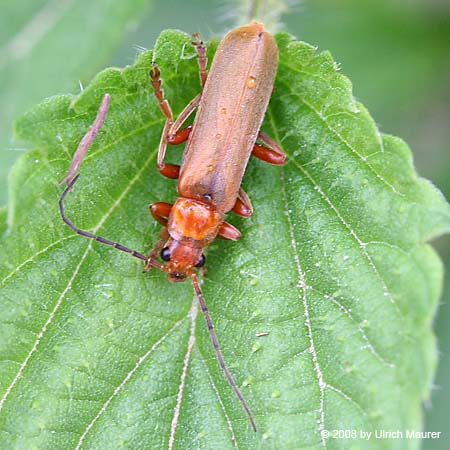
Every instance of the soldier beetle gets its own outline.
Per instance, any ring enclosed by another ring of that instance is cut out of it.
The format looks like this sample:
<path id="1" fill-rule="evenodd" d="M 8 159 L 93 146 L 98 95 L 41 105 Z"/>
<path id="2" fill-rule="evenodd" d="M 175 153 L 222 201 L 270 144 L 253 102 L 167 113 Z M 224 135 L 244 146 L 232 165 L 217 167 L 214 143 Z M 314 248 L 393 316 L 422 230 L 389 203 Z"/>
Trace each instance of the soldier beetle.
<path id="1" fill-rule="evenodd" d="M 127 253 L 145 262 L 145 272 L 155 267 L 167 273 L 169 281 L 176 282 L 184 281 L 189 277 L 203 312 L 218 361 L 230 385 L 239 399 L 250 420 L 252 427 L 256 432 L 255 420 L 248 406 L 225 363 L 195 269 L 205 265 L 203 250 L 219 236 L 233 241 L 240 238 L 240 231 L 223 219 L 230 210 L 243 217 L 249 217 L 253 211 L 250 199 L 240 186 L 249 159 L 251 154 L 267 162 L 280 165 L 286 163 L 286 156 L 280 147 L 260 129 L 273 88 L 278 60 L 278 50 L 274 40 L 261 23 L 254 22 L 230 31 L 220 43 L 208 73 L 207 68 L 206 48 L 197 33 L 193 42 L 198 57 L 199 73 L 202 90 L 185 108 L 175 121 L 168 100 L 164 98 L 158 66 L 154 63 L 150 75 L 155 97 L 166 120 L 159 147 L 157 165 L 159 172 L 166 177 L 178 179 L 178 192 L 180 196 L 173 205 L 161 201 L 150 205 L 150 213 L 163 226 L 159 240 L 148 257 L 118 243 L 78 228 L 65 214 L 64 200 L 78 179 L 77 171 L 89 147 L 106 118 L 110 101 L 110 94 L 105 94 L 97 116 L 90 129 L 79 144 L 66 177 L 61 183 L 68 183 L 59 200 L 60 212 L 65 223 L 77 233 Z M 163 163 L 167 144 L 178 144 L 187 141 L 181 166 Z M 198 109 L 193 125 L 180 128 L 194 109 Z M 157 262 L 158 253 L 164 262 Z"/>

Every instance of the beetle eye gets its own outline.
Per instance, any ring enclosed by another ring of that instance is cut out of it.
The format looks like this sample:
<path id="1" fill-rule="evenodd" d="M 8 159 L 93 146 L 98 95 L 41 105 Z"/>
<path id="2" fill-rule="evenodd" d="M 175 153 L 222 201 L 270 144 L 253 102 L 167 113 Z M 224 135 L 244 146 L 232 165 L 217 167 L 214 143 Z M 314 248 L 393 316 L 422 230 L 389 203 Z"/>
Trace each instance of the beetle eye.
<path id="1" fill-rule="evenodd" d="M 204 265 L 206 261 L 206 257 L 202 254 L 199 260 L 196 264 L 195 267 L 199 268 L 203 266 Z"/>
<path id="2" fill-rule="evenodd" d="M 171 254 L 169 249 L 170 248 L 166 247 L 164 248 L 163 248 L 160 254 L 161 258 L 165 261 L 170 261 Z"/>

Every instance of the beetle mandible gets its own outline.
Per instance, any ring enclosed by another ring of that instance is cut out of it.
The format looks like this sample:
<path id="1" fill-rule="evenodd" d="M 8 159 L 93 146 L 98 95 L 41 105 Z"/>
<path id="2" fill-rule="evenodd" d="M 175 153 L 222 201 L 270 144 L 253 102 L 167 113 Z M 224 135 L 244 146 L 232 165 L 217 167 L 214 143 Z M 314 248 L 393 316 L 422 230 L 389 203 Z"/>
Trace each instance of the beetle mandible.
<path id="1" fill-rule="evenodd" d="M 261 23 L 254 22 L 230 31 L 220 43 L 208 73 L 207 68 L 206 47 L 196 33 L 193 43 L 196 50 L 202 91 L 185 108 L 175 121 L 168 100 L 164 98 L 159 67 L 154 63 L 150 75 L 155 97 L 166 119 L 158 151 L 157 167 L 160 173 L 169 178 L 178 179 L 178 192 L 180 196 L 173 205 L 161 201 L 150 205 L 150 211 L 154 218 L 163 225 L 159 240 L 148 257 L 118 243 L 78 228 L 65 214 L 64 200 L 78 179 L 77 171 L 89 147 L 106 118 L 110 101 L 110 94 L 105 94 L 95 121 L 78 146 L 67 175 L 63 181 L 68 185 L 59 199 L 60 212 L 65 223 L 80 235 L 91 238 L 130 254 L 146 263 L 144 272 L 154 267 L 166 272 L 170 281 L 179 282 L 190 278 L 205 318 L 218 361 L 228 381 L 241 403 L 250 420 L 252 427 L 256 432 L 255 420 L 248 406 L 225 363 L 195 269 L 204 265 L 205 261 L 203 250 L 219 236 L 231 240 L 238 240 L 241 232 L 224 220 L 230 210 L 243 217 L 249 217 L 253 211 L 250 199 L 241 187 L 242 179 L 251 154 L 267 162 L 280 165 L 286 162 L 285 152 L 260 129 L 273 89 L 278 60 L 278 50 L 274 39 Z M 179 144 L 187 140 L 181 166 L 163 163 L 167 144 Z M 184 122 L 196 108 L 197 112 L 193 125 L 181 129 Z M 159 263 L 156 259 L 159 253 L 164 263 Z"/>

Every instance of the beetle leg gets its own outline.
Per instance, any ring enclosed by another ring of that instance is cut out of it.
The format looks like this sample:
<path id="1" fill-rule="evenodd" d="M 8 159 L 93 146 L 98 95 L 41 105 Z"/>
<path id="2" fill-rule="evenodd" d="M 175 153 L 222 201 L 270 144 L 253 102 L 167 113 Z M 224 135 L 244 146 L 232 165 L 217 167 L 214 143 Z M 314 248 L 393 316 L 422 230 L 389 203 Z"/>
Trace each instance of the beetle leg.
<path id="1" fill-rule="evenodd" d="M 162 164 L 158 166 L 158 169 L 161 174 L 166 177 L 172 179 L 178 179 L 179 177 L 180 170 L 180 166 L 178 165 L 167 163 L 162 163 Z"/>
<path id="2" fill-rule="evenodd" d="M 227 222 L 223 222 L 220 227 L 219 229 L 218 236 L 222 237 L 222 238 L 235 241 L 239 239 L 241 235 L 240 231 L 235 227 Z"/>
<path id="3" fill-rule="evenodd" d="M 163 225 L 160 234 L 160 239 L 156 243 L 153 249 L 149 254 L 149 258 L 156 259 L 167 241 L 169 234 L 167 228 L 168 217 L 172 208 L 172 204 L 164 202 L 156 202 L 149 207 L 151 213 L 155 220 L 156 220 Z M 152 267 L 149 263 L 144 267 L 144 272 L 148 272 Z"/>
<path id="4" fill-rule="evenodd" d="M 180 129 L 175 133 L 171 135 L 170 134 L 170 130 L 169 132 L 168 143 L 173 145 L 177 145 L 182 143 L 186 141 L 189 137 L 192 130 L 192 125 L 187 126 L 187 127 Z"/>
<path id="5" fill-rule="evenodd" d="M 180 128 L 184 122 L 197 107 L 201 98 L 201 94 L 198 94 L 184 109 L 168 129 L 164 128 L 161 142 L 165 142 L 164 146 L 159 148 L 157 166 L 160 173 L 168 178 L 177 179 L 179 175 L 180 166 L 172 164 L 167 164 L 163 162 L 165 154 L 167 143 L 175 145 L 179 144 L 187 140 L 192 130 L 192 125 L 181 129 Z"/>
<path id="6" fill-rule="evenodd" d="M 189 103 L 183 110 L 169 128 L 168 131 L 168 142 L 172 144 L 184 142 L 189 136 L 192 127 L 187 127 L 184 129 L 180 129 L 183 124 L 189 116 L 198 106 L 200 102 L 201 97 L 201 93 L 192 99 Z M 185 137 L 185 139 L 180 141 L 177 136 L 181 137 Z M 173 142 L 174 139 L 180 142 Z M 190 131 L 183 131 L 188 130 Z"/>
<path id="7" fill-rule="evenodd" d="M 286 155 L 279 145 L 271 138 L 265 133 L 260 131 L 258 137 L 258 138 L 264 145 L 259 144 L 255 144 L 252 151 L 252 155 L 266 162 L 277 165 L 282 165 L 286 163 Z"/>
<path id="8" fill-rule="evenodd" d="M 152 250 L 149 254 L 149 258 L 154 260 L 155 259 L 159 256 L 159 254 L 164 247 L 166 242 L 169 237 L 169 234 L 166 226 L 161 229 L 160 235 L 160 239 L 157 241 Z M 144 268 L 143 272 L 148 272 L 152 267 L 149 263 Z"/>
<path id="9" fill-rule="evenodd" d="M 158 65 L 154 63 L 153 68 L 149 73 L 151 79 L 151 83 L 153 88 L 155 97 L 158 101 L 159 106 L 162 112 L 165 116 L 166 120 L 160 142 L 158 152 L 158 170 L 162 163 L 165 154 L 168 141 L 168 132 L 173 123 L 173 114 L 168 100 L 164 98 L 164 92 L 161 88 L 162 81 L 160 77 L 160 71 Z"/>
<path id="10" fill-rule="evenodd" d="M 181 143 L 188 139 L 192 127 L 180 128 L 189 115 L 193 112 L 200 102 L 201 94 L 198 94 L 184 109 L 175 121 L 174 120 L 172 111 L 168 100 L 164 98 L 164 92 L 161 88 L 162 81 L 160 77 L 160 71 L 158 65 L 153 63 L 153 70 L 150 71 L 151 83 L 154 90 L 154 94 L 158 101 L 161 110 L 165 116 L 166 120 L 159 145 L 157 161 L 157 167 L 161 174 L 169 178 L 178 178 L 179 170 L 179 166 L 164 163 L 164 159 L 168 143 L 175 144 Z"/>
<path id="11" fill-rule="evenodd" d="M 198 57 L 199 75 L 201 83 L 202 88 L 204 87 L 208 74 L 207 68 L 207 64 L 208 60 L 206 54 L 207 49 L 201 38 L 200 33 L 195 33 L 193 36 L 194 41 L 192 43 L 197 53 Z"/>
<path id="12" fill-rule="evenodd" d="M 163 162 L 165 154 L 167 143 L 175 145 L 185 142 L 189 137 L 192 130 L 192 124 L 184 128 L 180 129 L 181 126 L 187 118 L 197 107 L 200 101 L 201 94 L 198 94 L 184 109 L 168 130 L 167 131 L 165 126 L 163 133 L 167 133 L 165 140 L 165 144 L 163 148 L 160 147 L 160 151 L 158 153 L 158 162 L 157 166 L 160 173 L 169 178 L 176 179 L 179 177 L 180 165 L 168 164 Z"/>
<path id="13" fill-rule="evenodd" d="M 285 157 L 287 157 L 285 153 L 276 141 L 272 139 L 272 138 L 262 131 L 259 131 L 258 138 L 263 144 L 269 147 L 276 152 Z"/>
<path id="14" fill-rule="evenodd" d="M 152 215 L 155 220 L 158 221 L 161 225 L 166 226 L 167 224 L 171 209 L 173 205 L 165 202 L 157 202 L 152 204 L 149 208 Z"/>
<path id="15" fill-rule="evenodd" d="M 197 107 L 201 98 L 201 94 L 198 94 L 184 109 L 173 123 L 166 122 L 160 144 L 157 161 L 157 167 L 160 173 L 168 178 L 177 179 L 179 174 L 179 166 L 177 165 L 164 163 L 164 158 L 168 142 L 169 143 L 175 145 L 183 142 L 188 139 L 192 129 L 191 125 L 182 129 L 179 129 L 188 117 Z"/>
<path id="16" fill-rule="evenodd" d="M 153 88 L 155 97 L 158 101 L 160 109 L 165 116 L 168 122 L 173 123 L 173 114 L 168 100 L 164 98 L 164 92 L 161 88 L 162 82 L 160 75 L 160 71 L 159 66 L 155 63 L 153 63 L 153 69 L 149 73 L 151 79 L 151 83 Z"/>
<path id="17" fill-rule="evenodd" d="M 250 199 L 243 189 L 240 187 L 236 201 L 235 205 L 232 209 L 233 212 L 243 217 L 249 217 L 251 216 L 253 212 L 253 208 Z"/>

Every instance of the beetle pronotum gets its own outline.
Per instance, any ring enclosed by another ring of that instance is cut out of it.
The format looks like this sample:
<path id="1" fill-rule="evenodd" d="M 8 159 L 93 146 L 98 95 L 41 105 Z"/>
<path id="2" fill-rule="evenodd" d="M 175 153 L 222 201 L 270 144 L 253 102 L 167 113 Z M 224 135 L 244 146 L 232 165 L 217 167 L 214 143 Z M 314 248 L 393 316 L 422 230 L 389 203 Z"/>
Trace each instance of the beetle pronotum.
<path id="1" fill-rule="evenodd" d="M 202 250 L 218 237 L 233 240 L 239 239 L 241 233 L 235 227 L 224 221 L 225 214 L 230 211 L 247 218 L 254 212 L 249 198 L 240 186 L 250 155 L 273 164 L 285 164 L 286 156 L 279 146 L 260 129 L 273 88 L 278 59 L 278 50 L 274 40 L 261 23 L 254 22 L 230 31 L 220 43 L 209 72 L 207 68 L 206 48 L 198 35 L 194 35 L 194 46 L 197 51 L 200 79 L 203 90 L 185 108 L 176 120 L 161 88 L 160 70 L 155 63 L 150 73 L 151 83 L 160 108 L 166 118 L 158 153 L 158 169 L 162 175 L 171 178 L 178 178 L 178 192 L 180 196 L 173 205 L 161 201 L 150 205 L 150 211 L 154 218 L 163 225 L 160 239 L 148 256 L 117 243 L 79 228 L 65 215 L 64 202 L 66 196 L 78 179 L 77 171 L 89 147 L 106 118 L 110 101 L 110 94 L 105 94 L 95 121 L 78 146 L 67 175 L 63 180 L 67 185 L 59 200 L 61 214 L 65 223 L 80 235 L 93 239 L 127 253 L 146 262 L 144 272 L 154 267 L 166 272 L 170 281 L 178 282 L 190 278 L 205 318 L 218 361 L 228 381 L 241 403 L 250 420 L 252 427 L 256 431 L 255 419 L 225 363 L 195 270 L 206 262 Z M 181 166 L 163 163 L 167 144 L 177 144 L 187 141 Z M 181 128 L 186 119 L 197 108 L 198 110 L 193 125 L 185 128 Z M 159 263 L 156 259 L 159 253 L 164 263 Z"/>

